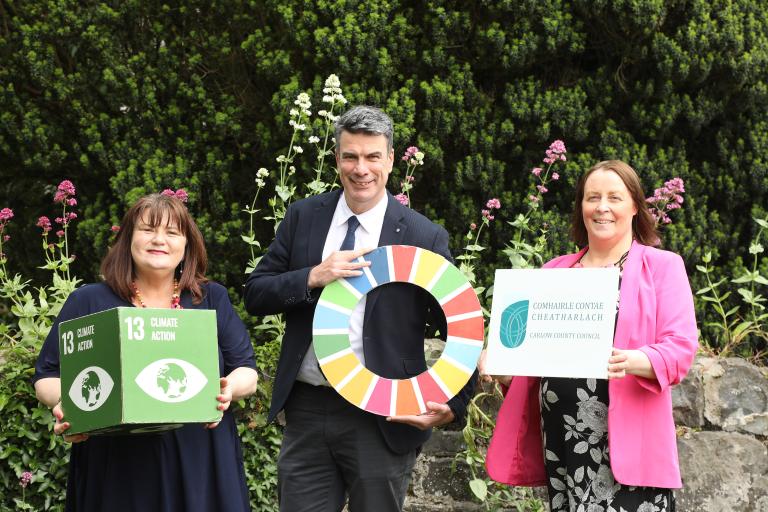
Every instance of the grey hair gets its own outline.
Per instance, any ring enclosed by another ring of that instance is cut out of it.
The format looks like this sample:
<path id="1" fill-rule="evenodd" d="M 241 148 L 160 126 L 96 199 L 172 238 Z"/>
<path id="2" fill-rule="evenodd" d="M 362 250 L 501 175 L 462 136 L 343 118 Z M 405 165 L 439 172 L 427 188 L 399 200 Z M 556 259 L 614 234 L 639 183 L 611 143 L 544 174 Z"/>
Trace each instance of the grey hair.
<path id="1" fill-rule="evenodd" d="M 392 120 L 385 112 L 378 108 L 364 105 L 360 105 L 353 107 L 342 114 L 335 122 L 335 130 L 334 135 L 338 144 L 342 132 L 346 131 L 354 134 L 361 133 L 373 135 L 384 135 L 387 140 L 387 151 L 391 152 L 393 148 L 393 124 Z"/>

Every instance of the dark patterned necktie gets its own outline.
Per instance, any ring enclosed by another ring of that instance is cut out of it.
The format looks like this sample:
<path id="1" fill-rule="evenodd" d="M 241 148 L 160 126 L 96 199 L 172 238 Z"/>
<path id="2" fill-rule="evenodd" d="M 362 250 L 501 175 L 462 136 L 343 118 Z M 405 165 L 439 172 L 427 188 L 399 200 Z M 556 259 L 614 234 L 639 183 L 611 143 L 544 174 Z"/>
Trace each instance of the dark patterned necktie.
<path id="1" fill-rule="evenodd" d="M 360 223 L 356 216 L 350 216 L 347 221 L 348 226 L 346 234 L 342 244 L 340 248 L 341 251 L 353 250 L 355 246 L 355 232 Z"/>

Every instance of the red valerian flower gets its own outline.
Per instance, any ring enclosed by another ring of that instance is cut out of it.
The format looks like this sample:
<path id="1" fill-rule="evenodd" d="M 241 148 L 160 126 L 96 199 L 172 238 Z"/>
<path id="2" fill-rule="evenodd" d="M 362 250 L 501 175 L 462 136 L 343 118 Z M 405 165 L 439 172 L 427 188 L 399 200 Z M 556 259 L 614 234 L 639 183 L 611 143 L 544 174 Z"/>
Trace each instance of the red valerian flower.
<path id="1" fill-rule="evenodd" d="M 54 202 L 72 206 L 76 205 L 76 200 L 70 198 L 76 194 L 76 188 L 71 181 L 67 180 L 63 180 L 58 186 L 56 192 L 54 196 Z M 75 200 L 74 204 L 70 203 Z"/>
<path id="2" fill-rule="evenodd" d="M 400 193 L 395 196 L 395 199 L 403 205 L 406 206 L 410 205 L 409 204 L 409 200 L 406 194 Z"/>
<path id="3" fill-rule="evenodd" d="M 41 228 L 42 228 L 44 234 L 49 232 L 52 228 L 50 219 L 46 216 L 40 216 L 36 225 L 37 226 Z"/>
<path id="4" fill-rule="evenodd" d="M 183 189 L 179 189 L 175 191 L 171 189 L 164 189 L 160 194 L 164 196 L 174 197 L 185 203 L 188 201 L 188 196 L 187 192 Z"/>

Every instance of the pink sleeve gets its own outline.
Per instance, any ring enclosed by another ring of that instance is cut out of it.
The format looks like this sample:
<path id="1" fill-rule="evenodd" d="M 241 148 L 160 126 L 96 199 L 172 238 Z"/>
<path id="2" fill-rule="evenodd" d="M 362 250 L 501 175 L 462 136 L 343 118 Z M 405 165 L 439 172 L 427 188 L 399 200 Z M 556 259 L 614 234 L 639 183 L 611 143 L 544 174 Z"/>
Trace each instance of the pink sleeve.
<path id="1" fill-rule="evenodd" d="M 693 297 L 683 261 L 678 254 L 664 252 L 665 258 L 654 261 L 653 276 L 653 285 L 656 296 L 656 329 L 654 341 L 638 349 L 647 354 L 658 380 L 638 378 L 638 382 L 648 390 L 659 393 L 670 386 L 678 384 L 687 373 L 693 361 L 698 345 L 698 334 L 694 310 Z"/>

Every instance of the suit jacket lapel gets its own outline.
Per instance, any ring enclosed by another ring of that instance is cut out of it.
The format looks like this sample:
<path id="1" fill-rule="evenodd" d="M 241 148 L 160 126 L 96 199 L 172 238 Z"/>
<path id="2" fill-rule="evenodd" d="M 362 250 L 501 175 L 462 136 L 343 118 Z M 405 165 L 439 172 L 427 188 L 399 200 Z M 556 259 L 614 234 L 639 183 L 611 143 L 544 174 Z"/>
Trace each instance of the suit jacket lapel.
<path id="1" fill-rule="evenodd" d="M 311 228 L 309 234 L 309 238 L 307 260 L 311 266 L 322 262 L 322 254 L 330 225 L 341 193 L 341 189 L 327 195 L 320 205 L 315 208 L 311 221 Z"/>
<path id="2" fill-rule="evenodd" d="M 397 245 L 401 243 L 407 230 L 407 226 L 403 221 L 404 215 L 403 211 L 405 207 L 398 202 L 389 192 L 387 192 L 388 200 L 387 209 L 386 209 L 379 241 L 378 246 Z"/>
<path id="3" fill-rule="evenodd" d="M 389 192 L 387 192 L 388 202 L 383 222 L 380 236 L 378 246 L 395 245 L 401 244 L 407 229 L 407 225 L 403 222 L 405 207 L 398 202 Z M 364 317 L 364 325 L 368 322 L 368 318 L 380 294 L 375 292 L 368 294 Z"/>

